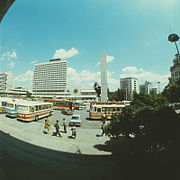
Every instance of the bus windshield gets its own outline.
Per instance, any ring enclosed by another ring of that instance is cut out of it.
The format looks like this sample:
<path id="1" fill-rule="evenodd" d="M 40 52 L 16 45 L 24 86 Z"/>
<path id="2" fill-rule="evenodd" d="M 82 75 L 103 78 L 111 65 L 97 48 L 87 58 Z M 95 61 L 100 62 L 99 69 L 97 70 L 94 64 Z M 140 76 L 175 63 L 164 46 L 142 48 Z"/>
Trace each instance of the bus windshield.
<path id="1" fill-rule="evenodd" d="M 13 104 L 9 103 L 7 103 L 6 106 L 10 108 L 13 108 Z"/>

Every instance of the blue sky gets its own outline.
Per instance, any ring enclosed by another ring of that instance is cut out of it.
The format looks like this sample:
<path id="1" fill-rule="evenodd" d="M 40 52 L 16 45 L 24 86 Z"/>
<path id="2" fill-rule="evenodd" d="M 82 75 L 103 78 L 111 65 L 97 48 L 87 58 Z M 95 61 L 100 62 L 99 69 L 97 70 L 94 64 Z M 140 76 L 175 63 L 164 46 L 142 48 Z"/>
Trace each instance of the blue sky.
<path id="1" fill-rule="evenodd" d="M 16 0 L 7 13 L 0 25 L 0 71 L 4 72 L 9 70 L 13 72 L 14 76 L 14 86 L 32 87 L 32 79 L 34 63 L 45 62 L 54 57 L 60 57 L 68 61 L 68 87 L 92 88 L 94 82 L 98 81 L 100 84 L 100 67 L 99 62 L 100 56 L 100 52 L 106 52 L 107 56 L 108 83 L 110 90 L 116 90 L 120 85 L 119 78 L 131 76 L 138 78 L 138 83 L 141 84 L 146 80 L 151 81 L 154 87 L 157 87 L 157 81 L 161 81 L 161 90 L 167 85 L 170 74 L 169 70 L 176 51 L 174 44 L 168 42 L 167 38 L 170 33 L 176 33 L 180 36 L 180 15 L 179 11 L 180 5 L 180 1 L 176 0 L 85 0 L 47 0 L 42 3 L 42 0 Z"/>

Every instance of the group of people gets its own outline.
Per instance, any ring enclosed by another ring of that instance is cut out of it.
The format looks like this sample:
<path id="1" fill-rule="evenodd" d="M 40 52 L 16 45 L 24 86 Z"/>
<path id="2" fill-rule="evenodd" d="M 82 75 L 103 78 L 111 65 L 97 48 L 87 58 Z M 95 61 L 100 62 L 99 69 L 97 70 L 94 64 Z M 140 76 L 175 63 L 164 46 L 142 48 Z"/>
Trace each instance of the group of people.
<path id="1" fill-rule="evenodd" d="M 54 125 L 56 132 L 54 134 L 55 136 L 59 135 L 59 137 L 63 137 L 62 136 L 60 132 L 60 129 L 59 120 L 55 120 L 57 121 L 54 123 Z M 45 125 L 44 127 L 47 131 L 49 135 L 50 133 L 50 123 L 47 117 L 45 120 Z M 64 133 L 67 133 L 67 127 L 66 129 L 67 126 L 65 120 L 65 118 L 63 118 L 63 122 L 62 125 L 64 129 Z M 75 138 L 76 138 L 76 128 L 71 128 L 72 133 L 72 137 Z"/>
<path id="2" fill-rule="evenodd" d="M 60 132 L 60 129 L 59 122 L 57 119 L 54 125 L 56 132 L 54 134 L 55 136 L 59 135 L 59 137 L 63 137 L 62 136 Z M 102 122 L 103 120 L 101 127 L 102 132 L 101 136 L 103 136 L 105 133 L 105 121 L 107 120 L 107 116 L 108 115 L 104 114 L 103 115 Z M 50 134 L 50 128 L 49 130 L 50 124 L 50 123 L 47 117 L 45 120 L 45 124 L 44 128 L 48 131 L 48 134 Z M 72 134 L 71 138 L 72 136 L 75 140 L 76 136 L 76 128 L 73 127 L 71 128 Z M 65 120 L 65 118 L 63 118 L 63 122 L 62 126 L 64 127 L 64 133 L 67 133 L 67 128 L 66 128 L 67 126 Z"/>

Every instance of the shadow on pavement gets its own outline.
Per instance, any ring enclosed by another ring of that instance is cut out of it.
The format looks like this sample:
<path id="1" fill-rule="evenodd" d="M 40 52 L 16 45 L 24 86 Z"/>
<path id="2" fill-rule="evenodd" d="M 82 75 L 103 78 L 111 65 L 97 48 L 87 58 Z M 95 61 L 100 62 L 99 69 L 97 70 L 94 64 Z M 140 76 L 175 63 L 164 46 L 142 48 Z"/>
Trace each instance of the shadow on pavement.
<path id="1" fill-rule="evenodd" d="M 76 180 L 84 179 L 89 180 L 100 180 L 98 179 L 108 180 L 113 179 L 112 174 L 113 160 L 111 156 L 107 155 L 87 155 L 83 154 L 78 146 L 73 144 L 74 148 L 76 149 L 76 153 L 63 152 L 45 148 L 28 143 L 20 140 L 0 131 L 0 154 L 2 158 L 0 158 L 0 168 L 2 176 L 7 179 L 0 179 L 3 180 L 42 180 L 58 179 L 71 180 L 71 179 Z M 68 150 L 69 145 L 66 149 Z"/>

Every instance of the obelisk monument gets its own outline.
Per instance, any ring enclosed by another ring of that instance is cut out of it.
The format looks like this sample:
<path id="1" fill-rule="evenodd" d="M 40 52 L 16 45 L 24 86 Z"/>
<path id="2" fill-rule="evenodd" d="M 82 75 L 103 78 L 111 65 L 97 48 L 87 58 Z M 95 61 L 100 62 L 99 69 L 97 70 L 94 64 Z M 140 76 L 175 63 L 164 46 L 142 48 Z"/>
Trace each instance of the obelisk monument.
<path id="1" fill-rule="evenodd" d="M 106 102 L 107 100 L 107 76 L 106 61 L 106 53 L 102 52 L 100 54 L 100 59 L 101 75 L 101 102 Z"/>

